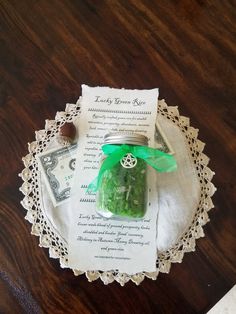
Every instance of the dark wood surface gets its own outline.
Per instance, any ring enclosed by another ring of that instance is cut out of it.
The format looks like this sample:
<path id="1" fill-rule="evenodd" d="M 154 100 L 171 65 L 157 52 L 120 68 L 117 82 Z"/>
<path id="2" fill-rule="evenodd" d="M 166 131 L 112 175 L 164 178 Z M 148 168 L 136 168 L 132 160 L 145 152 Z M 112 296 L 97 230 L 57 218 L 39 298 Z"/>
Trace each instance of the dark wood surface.
<path id="1" fill-rule="evenodd" d="M 0 75 L 0 228 L 0 313 L 205 313 L 236 283 L 236 231 L 236 167 L 236 103 L 235 46 L 236 2 L 227 0 L 206 1 L 202 0 L 164 1 L 139 0 L 101 1 L 14 0 L 8 1 L 0 0 Z M 191 124 L 200 129 L 199 138 L 206 143 L 205 153 L 211 158 L 210 166 L 216 173 L 213 181 L 218 190 L 213 199 L 216 208 L 210 211 L 211 222 L 204 228 L 206 237 L 197 241 L 196 252 L 186 254 L 182 263 L 173 265 L 170 274 L 160 274 L 156 281 L 146 280 L 138 287 L 131 282 L 122 287 L 116 282 L 105 287 L 100 280 L 89 284 L 85 276 L 75 277 L 71 271 L 60 269 L 58 260 L 49 259 L 48 250 L 38 247 L 38 238 L 30 234 L 31 225 L 23 219 L 26 213 L 19 203 L 23 195 L 17 190 L 22 183 L 17 174 L 24 168 L 20 158 L 27 154 L 27 142 L 34 141 L 34 131 L 44 128 L 45 119 L 53 119 L 57 111 L 63 110 L 67 102 L 75 102 L 80 94 L 80 83 L 85 83 L 92 86 L 101 85 L 130 88 L 148 88 L 159 87 L 161 96 L 170 105 L 178 105 L 181 114 L 191 117 Z"/>

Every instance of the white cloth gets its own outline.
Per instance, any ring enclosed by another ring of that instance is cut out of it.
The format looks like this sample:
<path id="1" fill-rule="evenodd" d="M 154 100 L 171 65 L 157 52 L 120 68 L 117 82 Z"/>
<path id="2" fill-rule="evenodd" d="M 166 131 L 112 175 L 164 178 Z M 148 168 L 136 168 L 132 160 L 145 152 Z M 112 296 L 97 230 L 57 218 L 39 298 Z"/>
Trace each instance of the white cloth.
<path id="1" fill-rule="evenodd" d="M 157 223 L 157 248 L 160 252 L 166 250 L 176 243 L 190 225 L 199 203 L 200 195 L 200 186 L 196 171 L 187 146 L 185 138 L 178 126 L 174 124 L 166 118 L 159 116 L 157 120 L 161 126 L 174 150 L 178 168 L 176 172 L 170 173 L 157 173 L 157 190 L 159 194 L 159 213 Z"/>

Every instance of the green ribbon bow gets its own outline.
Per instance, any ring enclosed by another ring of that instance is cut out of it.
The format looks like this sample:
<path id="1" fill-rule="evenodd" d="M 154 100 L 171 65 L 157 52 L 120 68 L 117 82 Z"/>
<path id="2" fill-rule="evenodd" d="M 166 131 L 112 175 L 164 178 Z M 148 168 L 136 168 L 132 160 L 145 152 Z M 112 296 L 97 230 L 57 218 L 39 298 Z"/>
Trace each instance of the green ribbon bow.
<path id="1" fill-rule="evenodd" d="M 171 172 L 176 170 L 177 168 L 176 160 L 173 156 L 156 149 L 145 146 L 125 145 L 127 144 L 119 145 L 115 145 L 107 144 L 102 146 L 102 150 L 104 154 L 108 156 L 103 162 L 100 168 L 99 174 L 89 185 L 86 192 L 95 192 L 99 189 L 102 179 L 104 172 L 110 169 L 120 161 L 127 153 L 131 153 L 135 157 L 143 159 L 149 165 L 159 172 Z"/>

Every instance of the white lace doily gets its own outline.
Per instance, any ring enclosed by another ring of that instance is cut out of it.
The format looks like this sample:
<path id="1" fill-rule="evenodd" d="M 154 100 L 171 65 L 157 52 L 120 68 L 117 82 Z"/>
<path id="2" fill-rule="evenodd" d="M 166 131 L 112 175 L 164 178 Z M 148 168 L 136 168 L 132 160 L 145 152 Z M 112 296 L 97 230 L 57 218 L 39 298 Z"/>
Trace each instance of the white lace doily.
<path id="1" fill-rule="evenodd" d="M 87 271 L 85 274 L 89 281 L 93 281 L 99 278 L 106 284 L 116 281 L 123 285 L 130 280 L 138 285 L 147 277 L 154 280 L 157 278 L 159 272 L 166 273 L 170 272 L 171 263 L 181 263 L 185 252 L 190 252 L 195 250 L 195 245 L 196 239 L 204 236 L 203 227 L 209 220 L 208 216 L 208 212 L 213 206 L 211 198 L 216 189 L 211 181 L 214 174 L 208 167 L 209 158 L 202 152 L 205 144 L 197 139 L 198 130 L 190 126 L 189 118 L 179 115 L 178 107 L 170 107 L 163 100 L 159 102 L 158 113 L 179 127 L 185 138 L 199 179 L 201 191 L 200 199 L 192 223 L 176 244 L 169 249 L 163 252 L 158 252 L 157 263 L 157 268 L 155 272 L 149 273 L 145 272 L 134 275 L 128 275 L 124 273 L 117 273 L 110 271 L 106 272 L 96 271 Z M 46 120 L 45 129 L 36 131 L 36 140 L 28 145 L 29 154 L 22 158 L 25 167 L 19 175 L 24 181 L 20 189 L 24 196 L 21 204 L 28 211 L 25 217 L 32 225 L 31 233 L 39 237 L 39 246 L 49 248 L 49 256 L 52 258 L 59 258 L 61 267 L 66 269 L 68 260 L 67 242 L 54 228 L 45 215 L 41 207 L 40 190 L 40 174 L 36 158 L 36 154 L 46 151 L 49 144 L 55 137 L 59 130 L 60 126 L 66 122 L 74 120 L 80 114 L 80 106 L 78 101 L 77 104 L 67 104 L 64 112 L 58 112 L 54 120 Z M 84 273 L 78 270 L 73 270 L 75 275 L 80 275 Z"/>

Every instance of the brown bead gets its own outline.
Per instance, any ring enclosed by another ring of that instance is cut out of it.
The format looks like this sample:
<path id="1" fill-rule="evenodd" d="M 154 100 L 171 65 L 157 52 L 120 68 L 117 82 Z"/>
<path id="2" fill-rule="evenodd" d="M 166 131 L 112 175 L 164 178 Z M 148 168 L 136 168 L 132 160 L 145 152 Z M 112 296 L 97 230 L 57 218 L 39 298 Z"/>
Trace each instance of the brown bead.
<path id="1" fill-rule="evenodd" d="M 71 122 L 67 122 L 65 123 L 61 126 L 59 131 L 59 135 L 68 137 L 72 139 L 72 140 L 74 139 L 76 134 L 76 130 L 75 125 Z"/>
<path id="2" fill-rule="evenodd" d="M 72 143 L 75 138 L 76 134 L 76 129 L 75 125 L 71 122 L 66 122 L 60 127 L 59 132 L 57 139 L 60 144 L 63 145 L 68 145 Z"/>

